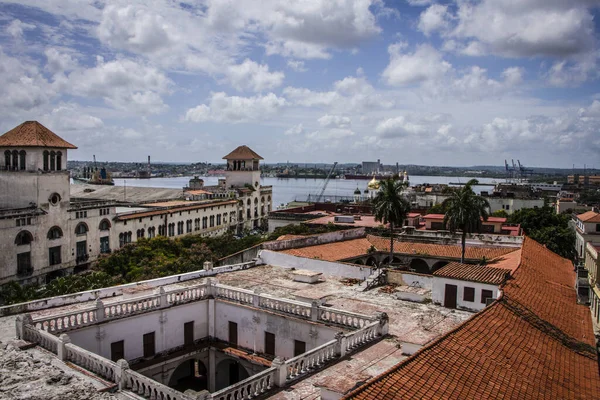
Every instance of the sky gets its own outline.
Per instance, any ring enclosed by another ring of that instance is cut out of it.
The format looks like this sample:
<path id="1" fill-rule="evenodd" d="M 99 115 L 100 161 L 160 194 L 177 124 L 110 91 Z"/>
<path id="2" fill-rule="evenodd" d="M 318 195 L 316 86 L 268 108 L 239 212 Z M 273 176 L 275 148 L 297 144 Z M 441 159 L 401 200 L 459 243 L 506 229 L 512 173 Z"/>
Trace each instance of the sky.
<path id="1" fill-rule="evenodd" d="M 240 144 L 248 145 L 268 162 L 357 162 L 380 159 L 384 163 L 462 166 L 504 164 L 504 160 L 518 159 L 526 166 L 566 167 L 600 167 L 600 21 L 600 0 L 204 0 L 188 1 L 130 0 L 126 1 L 76 0 L 0 0 L 0 132 L 5 132 L 24 121 L 37 120 L 79 148 L 69 153 L 69 159 L 144 162 L 149 154 L 155 161 L 186 162 L 216 162 Z"/>

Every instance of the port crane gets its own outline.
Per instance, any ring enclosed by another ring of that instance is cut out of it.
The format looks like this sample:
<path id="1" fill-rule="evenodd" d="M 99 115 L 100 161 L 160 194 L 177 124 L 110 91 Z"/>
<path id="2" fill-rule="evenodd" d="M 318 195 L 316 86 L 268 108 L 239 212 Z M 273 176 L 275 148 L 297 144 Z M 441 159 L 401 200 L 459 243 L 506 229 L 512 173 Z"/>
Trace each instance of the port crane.
<path id="1" fill-rule="evenodd" d="M 326 189 L 329 182 L 338 163 L 337 164 L 337 160 L 333 165 L 328 174 L 322 187 L 320 191 L 316 197 L 315 202 L 320 202 Z"/>

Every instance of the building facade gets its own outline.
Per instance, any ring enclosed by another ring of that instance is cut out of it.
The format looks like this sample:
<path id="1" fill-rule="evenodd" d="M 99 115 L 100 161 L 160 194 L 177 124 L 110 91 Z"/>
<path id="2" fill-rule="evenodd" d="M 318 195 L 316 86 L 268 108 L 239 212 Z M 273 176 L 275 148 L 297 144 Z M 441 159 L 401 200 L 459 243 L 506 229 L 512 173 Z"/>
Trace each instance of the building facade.
<path id="1" fill-rule="evenodd" d="M 101 256 L 142 238 L 152 238 L 160 235 L 173 238 L 188 235 L 217 236 L 229 231 L 240 232 L 266 226 L 268 213 L 272 208 L 272 188 L 260 186 L 259 156 L 246 146 L 242 146 L 230 153 L 232 167 L 227 172 L 226 180 L 219 186 L 205 188 L 203 196 L 184 195 L 181 200 L 149 203 L 133 203 L 88 199 L 72 199 L 70 195 L 70 177 L 67 168 L 67 151 L 76 148 L 36 121 L 27 121 L 0 137 L 0 153 L 4 155 L 4 161 L 0 166 L 0 284 L 15 281 L 30 283 L 48 280 L 64 274 L 83 271 Z"/>
<path id="2" fill-rule="evenodd" d="M 574 215 L 572 220 L 570 221 L 570 225 L 575 232 L 576 240 L 576 249 L 578 257 L 583 260 L 585 255 L 586 244 L 589 242 L 593 244 L 600 244 L 600 213 L 592 210 L 578 215 Z"/>

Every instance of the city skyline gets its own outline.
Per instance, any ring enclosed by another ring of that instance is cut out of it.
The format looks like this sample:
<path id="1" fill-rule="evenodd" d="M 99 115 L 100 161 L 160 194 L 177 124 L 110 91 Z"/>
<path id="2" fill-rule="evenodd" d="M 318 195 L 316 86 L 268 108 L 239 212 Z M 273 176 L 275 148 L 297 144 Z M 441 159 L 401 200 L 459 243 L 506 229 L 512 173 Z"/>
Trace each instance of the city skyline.
<path id="1" fill-rule="evenodd" d="M 144 162 L 149 153 L 154 160 L 185 162 L 219 162 L 228 149 L 246 143 L 271 163 L 304 160 L 309 163 L 354 162 L 380 159 L 385 163 L 459 166 L 503 164 L 504 159 L 519 159 L 529 167 L 597 166 L 600 147 L 600 86 L 598 82 L 598 2 L 593 0 L 556 1 L 447 1 L 317 0 L 296 4 L 275 0 L 258 3 L 249 1 L 147 2 L 25 1 L 0 3 L 0 70 L 6 84 L 0 89 L 0 129 L 3 133 L 26 120 L 37 120 L 80 148 L 72 153 L 71 159 L 92 159 Z"/>

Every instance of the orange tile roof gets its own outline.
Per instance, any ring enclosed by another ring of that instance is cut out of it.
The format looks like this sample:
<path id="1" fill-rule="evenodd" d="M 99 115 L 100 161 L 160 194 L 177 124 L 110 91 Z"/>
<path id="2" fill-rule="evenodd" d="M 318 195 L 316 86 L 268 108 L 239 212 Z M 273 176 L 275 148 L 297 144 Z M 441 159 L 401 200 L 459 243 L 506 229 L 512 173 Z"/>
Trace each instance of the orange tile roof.
<path id="1" fill-rule="evenodd" d="M 503 297 L 454 330 L 428 345 L 412 356 L 348 394 L 344 399 L 505 399 L 587 399 L 600 398 L 600 380 L 590 312 L 586 306 L 577 304 L 574 286 L 575 275 L 571 263 L 555 254 L 531 239 L 526 238 L 523 247 L 521 264 L 510 281 L 506 284 Z"/>
<path id="2" fill-rule="evenodd" d="M 223 159 L 230 160 L 263 160 L 263 158 L 247 146 L 243 145 L 238 147 L 227 155 L 223 157 Z"/>
<path id="3" fill-rule="evenodd" d="M 446 278 L 499 285 L 505 282 L 510 274 L 510 270 L 479 265 L 463 264 L 456 262 L 452 262 L 433 273 L 433 275 Z"/>
<path id="4" fill-rule="evenodd" d="M 445 214 L 428 214 L 423 217 L 424 219 L 428 219 L 443 220 L 445 216 Z M 489 218 L 483 222 L 489 222 L 498 223 L 498 222 L 502 223 L 506 222 L 507 219 L 502 217 L 494 217 L 490 216 Z"/>
<path id="5" fill-rule="evenodd" d="M 330 224 L 342 226 L 365 227 L 373 228 L 382 227 L 386 227 L 390 225 L 385 225 L 381 222 L 376 220 L 374 216 L 370 215 L 363 215 L 360 220 L 355 220 L 352 222 L 345 222 L 335 221 L 335 217 L 339 215 L 329 215 L 321 217 L 311 220 L 305 221 L 304 224 L 311 224 L 326 225 Z"/>
<path id="6" fill-rule="evenodd" d="M 600 222 L 600 213 L 596 213 L 595 211 L 588 211 L 584 213 L 577 215 L 578 219 L 579 219 L 584 222 Z"/>
<path id="7" fill-rule="evenodd" d="M 363 238 L 306 247 L 285 250 L 281 251 L 284 253 L 307 258 L 316 258 L 328 261 L 338 261 L 366 255 L 368 250 L 373 246 L 379 251 L 389 251 L 389 238 L 367 235 L 367 238 Z M 440 257 L 460 259 L 461 253 L 461 246 L 451 245 L 442 245 L 412 242 L 402 242 L 395 240 L 394 245 L 394 252 L 398 253 L 436 257 Z M 487 247 L 479 247 L 471 246 L 466 248 L 465 255 L 466 259 L 480 260 L 485 257 L 488 261 L 512 252 L 516 252 L 517 248 Z"/>
<path id="8" fill-rule="evenodd" d="M 37 121 L 27 121 L 0 136 L 0 147 L 46 147 L 70 149 L 77 149 L 77 147 L 70 143 L 64 140 Z"/>
<path id="9" fill-rule="evenodd" d="M 445 216 L 444 214 L 428 214 L 422 217 L 425 219 L 439 219 L 443 220 Z"/>
<path id="10" fill-rule="evenodd" d="M 489 267 L 504 269 L 506 269 L 514 272 L 519 266 L 521 261 L 522 249 L 517 250 L 498 257 L 490 261 L 487 265 Z"/>
<path id="11" fill-rule="evenodd" d="M 161 215 L 178 212 L 185 211 L 189 211 L 193 210 L 226 205 L 233 204 L 237 204 L 237 200 L 229 200 L 231 201 L 216 202 L 212 202 L 192 205 L 190 206 L 172 207 L 172 208 L 143 212 L 139 212 L 130 214 L 120 215 L 114 219 L 120 221 L 125 220 L 129 220 L 138 218 L 142 218 L 150 216 Z"/>

